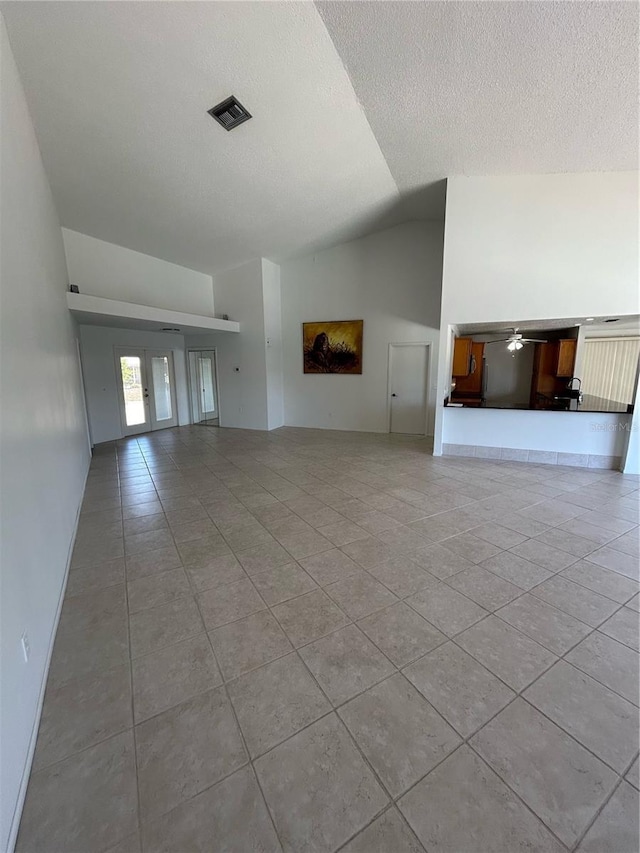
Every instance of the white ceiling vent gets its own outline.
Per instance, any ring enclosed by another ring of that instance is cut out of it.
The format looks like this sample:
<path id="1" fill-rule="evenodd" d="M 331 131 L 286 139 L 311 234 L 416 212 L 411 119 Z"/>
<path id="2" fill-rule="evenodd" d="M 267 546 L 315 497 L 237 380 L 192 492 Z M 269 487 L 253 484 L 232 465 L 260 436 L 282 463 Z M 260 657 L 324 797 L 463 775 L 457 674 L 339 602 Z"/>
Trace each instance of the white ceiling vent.
<path id="1" fill-rule="evenodd" d="M 229 131 L 251 118 L 251 114 L 240 103 L 233 95 L 219 104 L 211 108 L 208 112 L 212 117 L 228 131 Z"/>

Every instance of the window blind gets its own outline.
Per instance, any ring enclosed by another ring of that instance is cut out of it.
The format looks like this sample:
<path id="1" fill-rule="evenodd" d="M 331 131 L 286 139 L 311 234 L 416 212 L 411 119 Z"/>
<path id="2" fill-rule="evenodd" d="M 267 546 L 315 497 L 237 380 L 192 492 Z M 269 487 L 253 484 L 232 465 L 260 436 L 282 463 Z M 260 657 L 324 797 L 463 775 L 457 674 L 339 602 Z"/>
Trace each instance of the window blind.
<path id="1" fill-rule="evenodd" d="M 587 394 L 626 404 L 632 402 L 635 380 L 640 354 L 640 337 L 624 337 L 626 338 L 586 339 L 584 343 L 584 353 L 582 371 L 582 391 Z"/>

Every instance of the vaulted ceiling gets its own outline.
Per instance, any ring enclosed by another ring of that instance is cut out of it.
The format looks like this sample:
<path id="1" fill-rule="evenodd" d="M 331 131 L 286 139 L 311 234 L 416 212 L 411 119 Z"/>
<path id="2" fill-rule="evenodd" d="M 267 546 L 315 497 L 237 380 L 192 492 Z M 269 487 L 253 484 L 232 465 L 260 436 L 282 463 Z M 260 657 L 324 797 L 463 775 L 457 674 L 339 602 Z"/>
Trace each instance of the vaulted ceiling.
<path id="1" fill-rule="evenodd" d="M 1 5 L 63 226 L 205 272 L 223 270 L 260 255 L 277 260 L 351 238 L 406 219 L 443 218 L 444 180 L 447 176 L 629 170 L 638 164 L 638 6 L 627 2 L 392 2 L 67 2 L 12 2 Z M 233 92 L 254 118 L 228 133 L 206 115 L 209 108 Z"/>

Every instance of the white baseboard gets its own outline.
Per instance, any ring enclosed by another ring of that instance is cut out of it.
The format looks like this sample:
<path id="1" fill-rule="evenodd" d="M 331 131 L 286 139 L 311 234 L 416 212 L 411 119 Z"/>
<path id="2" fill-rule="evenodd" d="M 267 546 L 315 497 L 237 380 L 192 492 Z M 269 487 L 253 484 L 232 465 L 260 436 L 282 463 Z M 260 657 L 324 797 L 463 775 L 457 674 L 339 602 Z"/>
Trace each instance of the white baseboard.
<path id="1" fill-rule="evenodd" d="M 588 454 L 536 450 L 453 444 L 444 443 L 442 447 L 442 455 L 500 461 L 510 461 L 550 465 L 555 465 L 604 470 L 620 470 L 622 459 L 618 456 L 608 456 Z"/>
<path id="2" fill-rule="evenodd" d="M 281 427 L 293 429 L 300 429 L 337 432 L 345 432 L 378 435 L 399 435 L 417 439 L 434 439 L 433 434 L 420 434 L 414 435 L 397 433 L 393 433 L 386 429 L 369 429 L 350 427 L 322 426 L 316 426 L 289 424 L 284 423 Z"/>

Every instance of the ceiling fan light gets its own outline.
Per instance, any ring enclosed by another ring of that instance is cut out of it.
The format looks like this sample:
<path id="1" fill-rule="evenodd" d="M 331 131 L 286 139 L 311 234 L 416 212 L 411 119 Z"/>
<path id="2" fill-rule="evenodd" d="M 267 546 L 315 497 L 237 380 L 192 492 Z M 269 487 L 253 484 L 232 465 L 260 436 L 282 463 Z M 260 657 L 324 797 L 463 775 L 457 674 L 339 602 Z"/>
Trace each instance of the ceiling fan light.
<path id="1" fill-rule="evenodd" d="M 508 343 L 507 348 L 510 352 L 514 352 L 519 350 L 523 348 L 524 344 L 519 340 L 515 340 Z"/>

